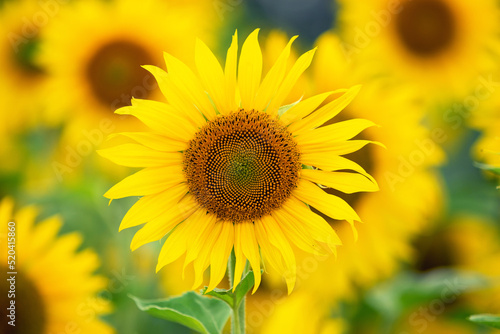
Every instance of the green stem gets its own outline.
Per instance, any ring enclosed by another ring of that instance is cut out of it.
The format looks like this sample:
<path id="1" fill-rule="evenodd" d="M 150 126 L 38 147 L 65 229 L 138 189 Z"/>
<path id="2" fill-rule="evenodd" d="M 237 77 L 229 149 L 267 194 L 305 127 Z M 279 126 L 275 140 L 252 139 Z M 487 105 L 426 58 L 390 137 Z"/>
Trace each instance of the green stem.
<path id="1" fill-rule="evenodd" d="M 234 298 L 234 303 L 232 306 L 233 315 L 232 319 L 231 334 L 245 334 L 245 309 L 246 295 L 241 302 L 240 305 L 236 305 L 236 298 Z M 233 287 L 234 281 L 235 265 L 236 261 L 234 251 L 233 249 L 228 264 L 228 273 L 230 285 L 231 290 Z M 247 262 L 244 269 L 243 278 L 249 270 L 248 262 Z"/>

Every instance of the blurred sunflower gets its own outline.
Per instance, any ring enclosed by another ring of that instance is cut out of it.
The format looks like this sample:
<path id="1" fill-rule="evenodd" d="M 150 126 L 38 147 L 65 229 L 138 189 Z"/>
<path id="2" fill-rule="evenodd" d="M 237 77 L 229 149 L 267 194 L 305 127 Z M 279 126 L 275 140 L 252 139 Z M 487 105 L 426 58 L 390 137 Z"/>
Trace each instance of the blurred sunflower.
<path id="1" fill-rule="evenodd" d="M 164 54 L 169 74 L 154 66 L 145 67 L 155 76 L 169 104 L 154 101 L 134 99 L 131 107 L 123 107 L 116 112 L 135 116 L 151 128 L 152 132 L 122 133 L 136 142 L 101 150 L 100 154 L 120 165 L 146 168 L 128 177 L 110 189 L 104 196 L 111 199 L 133 196 L 144 196 L 128 211 L 119 229 L 146 224 L 135 235 L 131 245 L 132 250 L 168 235 L 159 256 L 157 270 L 186 254 L 184 267 L 193 262 L 196 277 L 194 286 L 201 284 L 204 272 L 210 264 L 210 283 L 208 289 L 212 290 L 223 278 L 233 245 L 236 259 L 234 286 L 238 284 L 248 258 L 255 275 L 254 293 L 261 282 L 260 265 L 261 255 L 286 278 L 289 293 L 295 284 L 295 258 L 292 244 L 310 253 L 335 252 L 340 240 L 324 219 L 310 210 L 307 203 L 333 219 L 347 220 L 353 228 L 359 217 L 345 201 L 336 196 L 325 193 L 317 184 L 321 184 L 350 193 L 361 191 L 377 191 L 378 187 L 373 178 L 357 165 L 341 156 L 358 150 L 371 141 L 348 140 L 374 123 L 363 120 L 346 121 L 317 130 L 316 128 L 338 113 L 352 101 L 359 91 L 359 86 L 314 96 L 298 103 L 285 112 L 281 106 L 299 77 L 311 65 L 314 49 L 302 55 L 287 73 L 286 67 L 293 38 L 289 42 L 261 83 L 262 57 L 256 30 L 244 42 L 237 67 L 238 42 L 236 34 L 228 51 L 224 70 L 208 47 L 198 39 L 196 44 L 195 61 L 199 76 L 195 75 L 185 64 L 169 54 Z M 340 97 L 316 110 L 327 97 L 342 92 Z M 357 173 L 337 172 L 340 170 L 353 170 Z M 322 170 L 305 168 L 306 164 Z"/>
<path id="2" fill-rule="evenodd" d="M 358 96 L 342 113 L 330 121 L 336 122 L 346 118 L 370 118 L 381 128 L 370 128 L 354 139 L 381 142 L 387 145 L 387 151 L 371 145 L 345 157 L 358 163 L 380 183 L 380 191 L 374 193 L 342 194 L 332 189 L 326 189 L 328 193 L 343 197 L 366 221 L 357 227 L 359 238 L 357 243 L 345 226 L 323 216 L 337 232 L 344 245 L 339 249 L 337 257 L 317 257 L 302 253 L 297 259 L 298 290 L 313 296 L 316 301 L 324 303 L 326 309 L 324 316 L 329 317 L 330 309 L 340 306 L 340 301 L 355 300 L 358 292 L 366 289 L 397 271 L 401 261 L 410 261 L 415 253 L 410 242 L 439 214 L 442 200 L 437 174 L 431 169 L 445 159 L 439 145 L 439 138 L 431 138 L 429 132 L 419 123 L 422 116 L 414 101 L 412 91 L 401 86 L 398 90 L 387 90 L 385 82 L 372 78 L 370 70 L 355 62 L 348 63 L 338 47 L 339 38 L 331 33 L 325 33 L 317 41 L 318 50 L 312 76 L 317 90 L 340 86 L 348 86 L 355 82 L 362 82 L 363 89 Z M 270 323 L 286 321 L 298 324 L 299 318 L 273 319 L 281 314 L 281 304 L 287 304 L 286 299 L 276 303 L 276 314 L 268 318 Z M 253 295 L 248 301 L 249 316 L 254 310 Z M 278 283 L 269 281 L 271 285 L 267 290 L 274 291 L 279 288 Z"/>
<path id="3" fill-rule="evenodd" d="M 23 0 L 21 1 L 11 1 L 4 3 L 0 11 L 0 34 L 2 38 L 0 45 L 0 96 L 0 158 L 2 162 L 0 170 L 10 172 L 18 170 L 21 163 L 22 155 L 17 147 L 15 140 L 19 134 L 28 128 L 37 124 L 38 116 L 42 94 L 40 92 L 46 83 L 46 77 L 43 69 L 35 64 L 34 59 L 39 47 L 39 34 L 49 16 L 35 0 Z"/>
<path id="4" fill-rule="evenodd" d="M 332 319 L 327 317 L 328 310 L 327 303 L 323 300 L 318 300 L 305 292 L 305 290 L 294 294 L 281 301 L 282 305 L 276 310 L 276 314 L 265 325 L 258 333 L 264 334 L 271 333 L 282 333 L 293 334 L 297 333 L 304 334 L 337 334 L 344 333 L 347 327 L 343 318 Z M 255 328 L 255 322 L 259 322 L 260 320 L 254 310 L 249 309 L 247 320 L 249 328 Z M 271 305 L 270 301 L 266 301 Z"/>
<path id="5" fill-rule="evenodd" d="M 500 296 L 500 269 L 497 264 L 500 260 L 500 229 L 494 221 L 476 215 L 464 214 L 458 216 L 449 218 L 445 223 L 428 232 L 418 240 L 419 251 L 416 264 L 419 270 L 428 270 L 438 268 L 451 268 L 465 272 L 480 274 L 490 280 L 492 284 L 485 284 L 484 288 L 466 293 L 456 302 L 463 308 L 471 308 L 470 313 L 500 313 L 500 300 L 491 296 Z"/>
<path id="6" fill-rule="evenodd" d="M 414 83 L 424 99 L 429 100 L 463 96 L 469 92 L 479 73 L 490 72 L 498 66 L 495 55 L 499 52 L 497 35 L 500 31 L 499 13 L 496 1 L 488 0 L 471 2 L 466 0 L 371 0 L 360 2 L 340 0 L 342 8 L 339 14 L 340 27 L 345 42 L 339 44 L 348 58 L 360 57 L 373 66 L 379 67 L 382 72 L 393 76 L 407 83 Z"/>
<path id="7" fill-rule="evenodd" d="M 2 113 L 9 116 L 10 122 L 25 123 L 37 119 L 33 109 L 38 107 L 40 101 L 42 88 L 46 80 L 43 69 L 36 64 L 34 59 L 39 49 L 39 39 L 41 30 L 45 27 L 48 15 L 37 1 L 31 0 L 7 1 L 0 12 L 0 32 L 2 39 L 0 46 L 0 68 L 2 73 L 0 80 L 2 103 Z M 16 103 L 7 103 L 14 99 Z M 27 112 L 31 112 L 28 117 Z"/>
<path id="8" fill-rule="evenodd" d="M 377 280 L 392 274 L 397 269 L 399 260 L 410 260 L 412 251 L 409 241 L 440 213 L 441 196 L 440 185 L 436 171 L 432 169 L 444 160 L 444 155 L 439 145 L 444 133 L 432 133 L 420 124 L 422 116 L 412 90 L 402 86 L 397 90 L 392 89 L 388 94 L 387 82 L 374 79 L 369 72 L 357 63 L 348 64 L 336 47 L 339 42 L 337 35 L 326 33 L 317 40 L 318 49 L 317 60 L 313 69 L 313 78 L 319 90 L 338 85 L 350 85 L 353 81 L 361 82 L 364 88 L 357 99 L 345 109 L 342 117 L 355 118 L 370 118 L 382 129 L 367 129 L 359 139 L 381 142 L 387 145 L 387 150 L 378 149 L 374 146 L 368 146 L 348 157 L 361 165 L 378 180 L 382 180 L 379 192 L 342 196 L 350 205 L 367 217 L 366 223 L 358 228 L 361 241 L 356 244 L 346 241 L 353 238 L 345 238 L 344 247 L 339 251 L 338 265 L 323 266 L 331 275 L 344 282 L 341 284 L 351 288 L 337 289 L 335 283 L 331 288 L 333 294 L 347 296 L 354 285 L 365 286 L 372 284 Z M 335 226 L 342 235 L 343 226 Z M 374 111 L 373 101 L 377 101 L 377 109 Z M 415 199 L 415 192 L 422 195 Z"/>
<path id="9" fill-rule="evenodd" d="M 481 134 L 474 146 L 473 152 L 474 158 L 491 167 L 500 167 L 500 114 L 499 110 L 500 106 L 500 94 L 496 93 L 491 98 L 485 101 L 481 104 L 480 109 L 476 110 L 472 115 L 470 125 L 481 132 Z"/>
<path id="10" fill-rule="evenodd" d="M 0 220 L 2 224 L 2 230 L 0 234 L 2 250 L 0 268 L 4 274 L 11 271 L 7 267 L 8 222 L 15 221 L 15 245 L 16 293 L 15 302 L 17 315 L 15 333 L 63 333 L 69 330 L 85 333 L 114 333 L 113 329 L 95 316 L 110 312 L 109 302 L 96 296 L 98 292 L 106 287 L 107 282 L 103 277 L 92 274 L 98 266 L 98 259 L 95 253 L 89 250 L 77 252 L 81 242 L 80 234 L 75 233 L 57 236 L 62 224 L 58 217 L 52 217 L 35 224 L 35 219 L 38 212 L 33 206 L 20 209 L 14 216 L 12 212 L 14 204 L 10 198 L 4 198 L 0 203 Z M 12 327 L 4 320 L 2 333 L 12 333 Z M 9 291 L 7 280 L 3 279 L 0 285 L 3 291 Z M 2 305 L 7 305 L 9 301 L 6 293 L 1 296 Z"/>
<path id="11" fill-rule="evenodd" d="M 138 124 L 130 117 L 112 115 L 116 108 L 130 104 L 131 97 L 142 98 L 161 98 L 153 77 L 139 66 L 146 64 L 158 64 L 162 62 L 162 51 L 166 50 L 177 57 L 191 56 L 194 45 L 190 42 L 196 36 L 205 36 L 213 24 L 208 25 L 211 13 L 204 1 L 198 1 L 197 6 L 163 2 L 158 0 L 146 0 L 139 4 L 132 0 L 101 1 L 93 0 L 75 2 L 64 8 L 42 34 L 43 49 L 38 61 L 45 66 L 51 77 L 47 91 L 47 117 L 51 122 L 70 121 L 66 131 L 66 136 L 81 136 L 82 129 L 98 129 L 103 118 L 113 120 L 113 125 L 125 127 Z"/>

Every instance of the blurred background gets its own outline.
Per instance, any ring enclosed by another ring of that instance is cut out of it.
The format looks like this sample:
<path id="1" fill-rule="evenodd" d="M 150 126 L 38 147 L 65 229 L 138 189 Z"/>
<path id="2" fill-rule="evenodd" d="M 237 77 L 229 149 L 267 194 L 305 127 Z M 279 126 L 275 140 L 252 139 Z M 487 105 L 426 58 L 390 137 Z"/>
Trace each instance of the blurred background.
<path id="1" fill-rule="evenodd" d="M 380 192 L 343 196 L 357 211 L 364 223 L 358 223 L 359 239 L 355 242 L 347 222 L 329 221 L 344 240 L 337 259 L 306 255 L 299 257 L 297 289 L 288 297 L 283 280 L 271 272 L 263 276 L 263 285 L 247 302 L 248 333 L 489 333 L 489 329 L 470 322 L 466 317 L 479 313 L 500 313 L 500 194 L 496 173 L 500 168 L 500 7 L 495 0 L 337 0 L 197 0 L 185 2 L 178 0 L 0 0 L 0 198 L 13 198 L 16 211 L 31 204 L 39 207 L 37 222 L 57 214 L 63 222 L 59 236 L 76 232 L 82 241 L 76 252 L 90 249 L 100 259 L 94 273 L 106 281 L 93 293 L 111 305 L 99 318 L 117 333 L 191 333 L 187 329 L 140 312 L 128 295 L 144 298 L 165 298 L 189 290 L 193 282 L 189 272 L 182 280 L 180 263 L 173 263 L 155 274 L 156 260 L 161 244 L 148 244 L 132 253 L 129 246 L 136 227 L 118 233 L 119 222 L 137 198 L 115 200 L 110 206 L 102 194 L 134 170 L 116 166 L 95 154 L 113 132 L 140 131 L 143 125 L 128 117 L 112 113 L 135 98 L 163 99 L 152 76 L 139 66 L 151 63 L 164 68 L 164 50 L 192 66 L 196 37 L 211 47 L 222 62 L 236 29 L 241 42 L 254 28 L 261 28 L 259 38 L 264 58 L 264 71 L 268 70 L 292 36 L 297 35 L 292 58 L 312 48 L 318 47 L 312 64 L 289 97 L 290 103 L 317 93 L 363 84 L 362 93 L 334 121 L 360 117 L 375 121 L 379 126 L 363 133 L 362 138 L 382 142 L 388 149 L 368 146 L 349 157 L 370 172 L 380 184 Z"/>

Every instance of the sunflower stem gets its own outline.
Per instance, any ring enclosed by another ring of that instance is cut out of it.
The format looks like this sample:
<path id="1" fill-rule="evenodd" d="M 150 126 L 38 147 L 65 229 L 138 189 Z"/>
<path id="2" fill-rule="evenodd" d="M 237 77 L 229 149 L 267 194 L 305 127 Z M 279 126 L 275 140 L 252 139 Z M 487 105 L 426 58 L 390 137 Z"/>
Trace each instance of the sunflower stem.
<path id="1" fill-rule="evenodd" d="M 232 319 L 231 334 L 245 334 L 245 311 L 246 295 L 238 306 L 236 303 L 236 298 L 234 298 L 234 303 L 232 306 L 233 315 Z M 233 289 L 236 258 L 235 259 L 234 248 L 228 262 L 228 272 L 230 288 Z M 244 269 L 243 278 L 249 270 L 248 262 L 247 262 Z"/>

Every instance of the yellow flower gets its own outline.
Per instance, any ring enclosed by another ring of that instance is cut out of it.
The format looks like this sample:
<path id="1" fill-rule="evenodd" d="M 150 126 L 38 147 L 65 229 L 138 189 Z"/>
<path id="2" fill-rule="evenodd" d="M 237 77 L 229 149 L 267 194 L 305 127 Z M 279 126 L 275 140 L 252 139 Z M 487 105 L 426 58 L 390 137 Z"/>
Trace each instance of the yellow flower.
<path id="1" fill-rule="evenodd" d="M 39 48 L 39 38 L 41 30 L 49 20 L 49 16 L 45 10 L 45 6 L 40 5 L 37 1 L 28 0 L 6 2 L 0 13 L 0 33 L 3 37 L 0 46 L 0 69 L 2 73 L 0 77 L 1 94 L 2 102 L 6 97 L 8 102 L 12 97 L 16 103 L 5 104 L 1 112 L 13 120 L 24 123 L 32 120 L 26 113 L 37 107 L 41 96 L 40 92 L 46 81 L 43 69 L 34 64 L 34 58 Z M 30 116 L 36 116 L 32 112 Z"/>
<path id="2" fill-rule="evenodd" d="M 439 98 L 449 102 L 446 98 L 465 96 L 477 81 L 478 73 L 491 73 L 491 70 L 498 67 L 496 59 L 492 54 L 498 52 L 498 40 L 497 36 L 500 31 L 497 3 L 493 0 L 478 1 L 458 0 L 370 0 L 359 2 L 342 0 L 339 14 L 340 28 L 345 41 L 338 44 L 343 50 L 346 56 L 352 58 L 360 57 L 379 69 L 381 73 L 389 74 L 401 81 L 414 84 L 426 100 Z"/>
<path id="3" fill-rule="evenodd" d="M 471 126 L 481 132 L 480 138 L 477 141 L 474 146 L 474 158 L 491 166 L 500 167 L 500 114 L 499 110 L 500 106 L 500 93 L 495 93 L 491 98 L 485 101 L 480 105 L 479 109 L 474 111 L 471 118 Z"/>
<path id="4" fill-rule="evenodd" d="M 25 207 L 13 215 L 12 210 L 14 205 L 12 199 L 4 198 L 0 203 L 0 221 L 2 225 L 0 240 L 2 252 L 0 256 L 2 263 L 0 267 L 4 276 L 8 272 L 15 272 L 15 297 L 7 299 L 7 291 L 12 288 L 4 278 L 1 283 L 2 290 L 5 294 L 1 300 L 9 303 L 15 299 L 16 315 L 16 333 L 61 333 L 69 331 L 88 333 L 114 333 L 113 329 L 95 316 L 109 312 L 110 307 L 108 302 L 95 295 L 106 286 L 107 281 L 103 277 L 92 274 L 99 265 L 97 255 L 89 250 L 77 251 L 81 243 L 81 235 L 74 233 L 57 236 L 62 224 L 58 217 L 52 217 L 35 224 L 35 219 L 39 210 L 33 207 Z M 3 319 L 2 325 L 4 329 L 3 333 L 11 333 L 11 327 L 7 327 L 7 320 Z M 7 263 L 13 259 L 15 263 L 9 263 L 14 268 L 8 268 Z M 8 256 L 14 252 L 15 258 Z"/>
<path id="5" fill-rule="evenodd" d="M 411 244 L 412 239 L 419 235 L 440 212 L 442 199 L 439 182 L 436 173 L 432 168 L 443 161 L 443 153 L 439 147 L 444 133 L 430 133 L 420 124 L 421 116 L 413 97 L 413 91 L 403 86 L 396 89 L 387 90 L 386 82 L 372 76 L 371 69 L 356 62 L 348 63 L 339 48 L 339 37 L 332 33 L 325 33 L 317 41 L 318 50 L 312 72 L 312 80 L 319 91 L 328 87 L 349 86 L 356 82 L 363 83 L 363 89 L 354 101 L 336 118 L 370 118 L 381 127 L 368 129 L 355 139 L 365 139 L 383 143 L 387 146 L 386 150 L 368 146 L 347 157 L 358 163 L 379 182 L 380 191 L 376 192 L 342 196 L 364 219 L 365 223 L 357 226 L 359 237 L 357 243 L 345 226 L 325 217 L 338 233 L 344 245 L 339 248 L 337 258 L 307 254 L 297 258 L 297 292 L 307 293 L 317 302 L 326 300 L 324 317 L 328 317 L 331 309 L 335 309 L 341 301 L 349 301 L 357 298 L 359 292 L 394 274 L 399 268 L 400 261 L 412 261 L 414 254 Z M 277 300 L 274 312 L 264 314 L 270 323 L 288 322 L 298 325 L 299 317 L 280 318 L 282 304 L 286 304 L 287 300 Z M 253 296 L 248 299 L 248 317 L 263 315 L 259 309 L 250 309 L 254 303 Z M 280 285 L 277 281 L 270 283 L 270 296 L 279 295 Z M 336 192 L 327 190 L 331 195 Z"/>
<path id="6" fill-rule="evenodd" d="M 269 322 L 268 321 L 258 333 L 263 334 L 281 333 L 294 334 L 340 334 L 346 332 L 346 325 L 344 319 L 328 319 L 327 315 L 328 311 L 326 300 L 319 300 L 309 295 L 304 291 L 295 293 L 284 300 L 279 301 L 280 306 Z M 249 327 L 254 327 L 259 322 L 260 318 L 251 316 L 258 313 L 252 313 L 253 304 L 249 303 L 247 321 Z M 271 311 L 275 304 L 270 300 L 265 300 L 260 303 Z"/>
<path id="7" fill-rule="evenodd" d="M 261 81 L 262 57 L 256 30 L 244 41 L 238 63 L 238 43 L 236 34 L 228 51 L 224 70 L 208 47 L 201 40 L 196 41 L 195 60 L 198 75 L 176 58 L 165 52 L 168 74 L 156 66 L 145 66 L 156 78 L 169 103 L 134 99 L 131 106 L 117 110 L 118 114 L 133 115 L 151 128 L 150 132 L 121 133 L 136 142 L 101 150 L 100 154 L 121 165 L 146 168 L 126 178 L 108 191 L 104 196 L 114 199 L 130 196 L 143 196 L 124 216 L 120 229 L 148 223 L 135 234 L 131 248 L 136 249 L 142 245 L 168 236 L 159 255 L 158 270 L 185 254 L 185 266 L 193 262 L 196 279 L 194 286 L 201 284 L 204 272 L 210 264 L 210 290 L 216 287 L 224 275 L 228 258 L 233 246 L 236 258 L 234 286 L 238 284 L 248 258 L 255 275 L 254 293 L 261 281 L 260 264 L 261 255 L 285 277 L 290 292 L 295 284 L 295 265 L 294 246 L 311 253 L 334 252 L 340 240 L 324 219 L 310 210 L 308 204 L 334 219 L 349 221 L 352 227 L 359 217 L 342 198 L 325 193 L 318 185 L 328 186 L 347 193 L 378 190 L 377 184 L 360 166 L 341 156 L 358 150 L 370 141 L 348 140 L 374 123 L 361 119 L 337 123 L 321 129 L 316 129 L 347 106 L 359 91 L 359 86 L 322 94 L 303 100 L 281 115 L 280 108 L 299 77 L 310 65 L 315 50 L 302 54 L 288 72 L 286 66 L 293 38 L 289 42 L 274 65 Z M 322 107 L 317 108 L 329 95 L 343 93 L 340 97 Z"/>
<path id="8" fill-rule="evenodd" d="M 99 129 L 101 120 L 111 120 L 114 127 L 138 126 L 132 118 L 113 115 L 113 111 L 117 108 L 129 104 L 131 97 L 146 98 L 161 98 L 153 77 L 139 66 L 147 64 L 158 64 L 162 61 L 161 54 L 165 49 L 177 57 L 183 57 L 187 54 L 191 55 L 193 47 L 190 41 L 196 36 L 207 34 L 210 30 L 204 22 L 211 20 L 204 1 L 198 1 L 197 6 L 168 3 L 158 0 L 148 0 L 138 3 L 132 0 L 102 1 L 92 0 L 72 3 L 63 8 L 42 33 L 42 50 L 38 60 L 47 70 L 51 77 L 46 93 L 47 118 L 52 124 L 66 120 L 70 121 L 67 127 L 65 137 L 78 137 L 71 142 L 80 141 L 82 129 Z"/>
<path id="9" fill-rule="evenodd" d="M 318 272 L 310 275 L 313 283 L 309 284 L 312 288 L 317 287 L 317 294 L 331 294 L 332 297 L 347 298 L 359 287 L 367 287 L 395 272 L 401 260 L 411 260 L 413 251 L 409 242 L 440 213 L 442 198 L 439 180 L 433 168 L 442 162 L 445 158 L 440 146 L 446 135 L 441 132 L 431 132 L 421 125 L 421 113 L 414 101 L 412 90 L 403 86 L 387 90 L 386 82 L 372 77 L 369 70 L 358 63 L 347 63 L 341 52 L 336 47 L 340 41 L 335 34 L 326 33 L 317 40 L 318 49 L 317 60 L 313 69 L 313 78 L 319 90 L 333 86 L 349 86 L 353 81 L 361 82 L 364 88 L 358 97 L 343 113 L 348 118 L 371 118 L 380 128 L 373 128 L 363 132 L 362 137 L 371 141 L 382 142 L 387 146 L 387 151 L 373 146 L 366 147 L 349 157 L 360 164 L 379 181 L 380 191 L 375 193 L 367 193 L 344 197 L 351 206 L 365 218 L 366 223 L 358 227 L 360 238 L 359 243 L 354 243 L 342 226 L 334 225 L 345 245 L 340 249 L 336 265 L 332 265 L 333 259 Z M 320 284 L 323 275 L 331 276 L 330 281 L 336 284 Z"/>
<path id="10" fill-rule="evenodd" d="M 42 96 L 41 92 L 46 83 L 46 77 L 42 69 L 34 64 L 34 57 L 38 51 L 39 33 L 48 19 L 48 15 L 37 1 L 29 0 L 4 2 L 0 11 L 0 34 L 2 38 L 0 45 L 0 96 L 3 105 L 0 111 L 0 158 L 3 162 L 1 169 L 15 170 L 19 168 L 21 157 L 14 143 L 14 137 L 24 130 L 36 124 Z"/>

